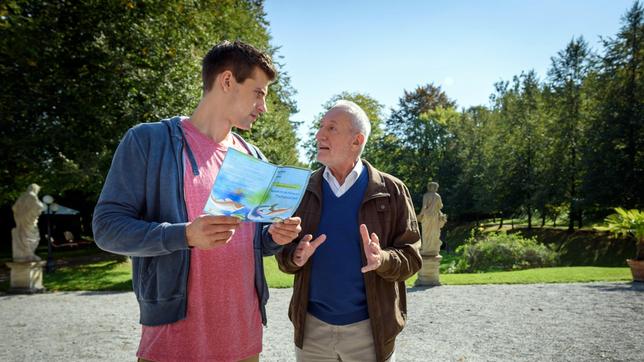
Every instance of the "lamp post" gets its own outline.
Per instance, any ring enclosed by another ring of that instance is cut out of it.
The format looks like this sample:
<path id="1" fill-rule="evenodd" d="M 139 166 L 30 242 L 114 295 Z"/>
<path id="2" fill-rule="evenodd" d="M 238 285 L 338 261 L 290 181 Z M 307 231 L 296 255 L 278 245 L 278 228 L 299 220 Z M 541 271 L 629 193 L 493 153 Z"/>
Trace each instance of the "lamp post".
<path id="1" fill-rule="evenodd" d="M 46 204 L 47 210 L 47 235 L 48 251 L 46 267 L 46 273 L 52 273 L 55 269 L 52 253 L 51 222 L 51 216 L 52 204 L 54 200 L 53 197 L 49 195 L 45 195 L 42 200 Z"/>

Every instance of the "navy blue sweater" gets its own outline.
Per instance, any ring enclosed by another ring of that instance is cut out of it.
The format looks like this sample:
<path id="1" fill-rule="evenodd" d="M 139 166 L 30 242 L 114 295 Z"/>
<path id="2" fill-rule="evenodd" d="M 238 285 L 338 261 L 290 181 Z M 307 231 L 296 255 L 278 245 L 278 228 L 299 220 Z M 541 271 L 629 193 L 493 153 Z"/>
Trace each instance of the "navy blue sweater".
<path id="1" fill-rule="evenodd" d="M 361 238 L 359 233 L 358 216 L 360 207 L 368 182 L 368 173 L 364 169 L 356 182 L 349 190 L 338 198 L 332 191 L 326 181 L 323 182 L 323 197 L 321 218 L 316 237 L 322 234 L 326 234 L 326 241 L 318 247 L 312 258 L 312 263 L 308 311 L 317 318 L 327 323 L 335 325 L 345 325 L 369 319 L 363 273 L 361 272 L 362 262 Z"/>

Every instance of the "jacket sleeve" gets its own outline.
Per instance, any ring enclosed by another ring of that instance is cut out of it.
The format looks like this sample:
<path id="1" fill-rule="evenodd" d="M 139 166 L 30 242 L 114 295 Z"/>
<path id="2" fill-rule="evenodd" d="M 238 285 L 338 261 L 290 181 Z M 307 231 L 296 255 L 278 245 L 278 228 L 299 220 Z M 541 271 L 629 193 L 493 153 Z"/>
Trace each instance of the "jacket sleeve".
<path id="1" fill-rule="evenodd" d="M 386 280 L 392 282 L 397 282 L 404 281 L 414 275 L 422 267 L 422 258 L 419 251 L 421 241 L 415 212 L 409 191 L 404 184 L 400 184 L 398 188 L 398 194 L 395 196 L 397 200 L 397 209 L 401 211 L 393 221 L 397 224 L 392 226 L 395 231 L 392 246 L 381 250 L 382 265 L 376 270 L 377 275 Z"/>
<path id="2" fill-rule="evenodd" d="M 279 269 L 284 273 L 293 274 L 297 273 L 302 267 L 296 265 L 292 260 L 293 254 L 297 248 L 298 244 L 301 239 L 296 239 L 290 243 L 285 245 L 279 253 L 275 254 Z"/>
<path id="3" fill-rule="evenodd" d="M 93 230 L 96 243 L 100 248 L 113 253 L 129 256 L 157 256 L 188 248 L 185 231 L 187 223 L 150 222 L 140 219 L 145 207 L 146 173 L 147 158 L 133 128 L 126 133 L 117 149 L 94 212 L 93 221 Z"/>

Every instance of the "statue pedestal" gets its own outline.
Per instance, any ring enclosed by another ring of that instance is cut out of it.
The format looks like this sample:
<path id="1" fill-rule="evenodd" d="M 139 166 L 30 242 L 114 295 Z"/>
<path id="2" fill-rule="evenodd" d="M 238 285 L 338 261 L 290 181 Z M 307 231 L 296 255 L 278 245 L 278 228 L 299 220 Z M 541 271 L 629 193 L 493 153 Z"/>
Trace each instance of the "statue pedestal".
<path id="1" fill-rule="evenodd" d="M 438 255 L 432 256 L 422 255 L 423 263 L 422 267 L 418 273 L 418 277 L 415 283 L 415 286 L 437 286 L 441 285 L 439 278 L 439 269 L 440 263 L 442 256 Z"/>
<path id="2" fill-rule="evenodd" d="M 7 262 L 6 265 L 11 269 L 10 276 L 10 286 L 9 293 L 22 294 L 29 294 L 43 292 L 45 289 L 42 284 L 43 274 L 43 269 L 46 264 L 46 261 L 34 261 L 30 262 Z"/>

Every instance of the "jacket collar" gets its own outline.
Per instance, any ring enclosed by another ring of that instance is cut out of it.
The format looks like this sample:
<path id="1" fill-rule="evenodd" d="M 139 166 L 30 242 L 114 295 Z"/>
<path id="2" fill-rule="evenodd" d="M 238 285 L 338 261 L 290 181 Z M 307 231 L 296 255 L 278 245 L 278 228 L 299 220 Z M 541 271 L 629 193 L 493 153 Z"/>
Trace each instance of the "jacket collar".
<path id="1" fill-rule="evenodd" d="M 363 198 L 363 202 L 376 197 L 390 196 L 386 188 L 383 175 L 374 167 L 364 159 L 362 159 L 365 168 L 364 171 L 368 172 L 368 184 Z M 307 187 L 307 191 L 311 192 L 318 197 L 319 200 L 322 200 L 322 187 L 324 168 L 324 166 L 314 171 Z"/>
<path id="2" fill-rule="evenodd" d="M 199 175 L 199 169 L 195 158 L 191 149 L 185 139 L 182 127 L 180 126 L 180 122 L 184 119 L 189 117 L 183 116 L 176 116 L 169 119 L 165 119 L 160 122 L 164 123 L 169 128 L 172 138 L 174 142 L 174 148 L 177 155 L 176 156 L 179 160 L 182 156 L 182 150 L 185 146 L 185 148 L 192 171 L 195 176 Z"/>

